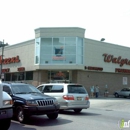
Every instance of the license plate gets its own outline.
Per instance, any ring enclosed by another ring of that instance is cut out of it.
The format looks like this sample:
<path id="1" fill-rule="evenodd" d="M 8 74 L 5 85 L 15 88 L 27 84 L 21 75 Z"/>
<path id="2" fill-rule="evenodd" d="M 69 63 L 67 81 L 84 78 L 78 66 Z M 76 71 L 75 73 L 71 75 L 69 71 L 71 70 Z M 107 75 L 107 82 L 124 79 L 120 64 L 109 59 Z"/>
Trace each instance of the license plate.
<path id="1" fill-rule="evenodd" d="M 6 114 L 6 111 L 2 111 L 1 110 L 0 115 L 2 115 Z"/>
<path id="2" fill-rule="evenodd" d="M 82 100 L 82 97 L 77 97 L 77 100 Z"/>

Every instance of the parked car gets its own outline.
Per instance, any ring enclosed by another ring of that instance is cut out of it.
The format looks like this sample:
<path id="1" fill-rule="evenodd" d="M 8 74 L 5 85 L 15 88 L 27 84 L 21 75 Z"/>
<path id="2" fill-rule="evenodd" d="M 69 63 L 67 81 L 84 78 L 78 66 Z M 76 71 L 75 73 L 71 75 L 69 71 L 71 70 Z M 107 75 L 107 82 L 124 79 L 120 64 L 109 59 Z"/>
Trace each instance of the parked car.
<path id="1" fill-rule="evenodd" d="M 43 93 L 47 95 L 52 96 L 56 98 L 60 104 L 60 110 L 66 110 L 71 109 L 75 111 L 77 113 L 79 113 L 82 109 L 86 109 L 90 107 L 89 95 L 88 95 L 87 91 L 83 85 L 71 83 L 50 83 L 46 84 L 42 84 L 37 87 L 37 89 L 38 89 Z"/>
<path id="2" fill-rule="evenodd" d="M 120 90 L 114 92 L 115 97 L 130 97 L 130 88 L 124 88 Z"/>
<path id="3" fill-rule="evenodd" d="M 58 101 L 57 102 L 56 98 L 46 95 L 45 95 L 38 90 L 35 86 L 29 84 L 19 83 L 2 83 L 3 85 L 3 91 L 7 92 L 12 98 L 14 103 L 13 106 L 13 114 L 16 119 L 21 123 L 27 121 L 30 116 L 33 115 L 41 115 L 45 114 L 47 115 L 49 119 L 56 119 L 58 116 L 59 106 L 60 108 Z"/>

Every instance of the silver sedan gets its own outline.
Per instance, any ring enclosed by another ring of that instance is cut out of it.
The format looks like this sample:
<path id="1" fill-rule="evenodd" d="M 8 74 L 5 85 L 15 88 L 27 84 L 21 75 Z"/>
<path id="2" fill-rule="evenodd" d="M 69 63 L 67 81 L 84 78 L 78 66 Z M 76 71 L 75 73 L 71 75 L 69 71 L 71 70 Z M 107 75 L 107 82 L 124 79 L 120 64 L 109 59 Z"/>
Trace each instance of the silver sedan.
<path id="1" fill-rule="evenodd" d="M 120 90 L 114 92 L 115 97 L 121 97 L 119 96 L 124 97 L 130 97 L 130 88 L 124 88 Z"/>

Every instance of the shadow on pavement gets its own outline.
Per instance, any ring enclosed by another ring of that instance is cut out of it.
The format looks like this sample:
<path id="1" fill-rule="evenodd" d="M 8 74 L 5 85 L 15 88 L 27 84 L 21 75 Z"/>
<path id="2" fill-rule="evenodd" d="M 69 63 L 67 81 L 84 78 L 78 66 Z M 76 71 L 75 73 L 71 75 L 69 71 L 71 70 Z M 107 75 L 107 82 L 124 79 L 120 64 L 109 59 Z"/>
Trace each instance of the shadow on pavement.
<path id="1" fill-rule="evenodd" d="M 72 110 L 73 111 L 69 110 L 65 110 L 67 111 L 60 111 L 59 114 L 64 114 L 74 116 L 98 116 L 102 114 L 93 113 L 89 113 L 91 112 L 88 113 L 84 112 L 81 111 L 80 113 L 76 113 Z"/>
<path id="2" fill-rule="evenodd" d="M 53 126 L 67 124 L 73 122 L 70 120 L 63 119 L 59 117 L 58 118 L 53 120 L 54 119 L 49 119 L 46 115 L 43 115 L 39 116 L 31 116 L 27 122 L 25 123 L 19 123 L 18 121 L 14 120 L 12 120 L 13 127 L 16 123 L 18 129 L 21 125 L 21 127 L 25 125 L 29 125 L 40 126 Z M 36 130 L 34 129 L 28 129 L 31 130 Z M 22 130 L 24 129 L 20 129 L 18 130 Z M 12 130 L 14 129 L 9 129 Z M 26 130 L 25 128 L 24 130 Z"/>
<path id="3" fill-rule="evenodd" d="M 9 129 L 10 130 L 37 130 L 34 128 L 27 128 L 25 125 L 18 122 L 13 121 L 12 120 L 11 125 Z"/>
<path id="4" fill-rule="evenodd" d="M 72 122 L 74 121 L 63 119 L 59 117 L 57 119 L 53 120 L 49 119 L 45 116 L 33 116 L 30 118 L 30 122 L 28 123 L 29 125 L 42 126 L 54 126 L 67 124 Z"/>

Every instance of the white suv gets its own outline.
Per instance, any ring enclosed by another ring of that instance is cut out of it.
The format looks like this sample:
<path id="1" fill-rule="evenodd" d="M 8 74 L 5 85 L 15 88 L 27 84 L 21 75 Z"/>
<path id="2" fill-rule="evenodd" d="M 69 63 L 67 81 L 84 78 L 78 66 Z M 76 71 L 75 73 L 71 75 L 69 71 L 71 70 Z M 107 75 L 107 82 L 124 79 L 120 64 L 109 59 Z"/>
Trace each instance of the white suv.
<path id="1" fill-rule="evenodd" d="M 82 109 L 86 109 L 90 107 L 89 95 L 88 95 L 87 91 L 83 85 L 71 83 L 50 83 L 46 84 L 42 84 L 37 87 L 37 89 L 38 89 L 43 93 L 47 95 L 52 96 L 56 98 L 60 104 L 60 110 L 64 110 L 71 109 L 75 111 L 77 113 L 79 113 Z"/>
<path id="2" fill-rule="evenodd" d="M 12 117 L 13 117 L 13 110 L 12 105 L 13 107 L 13 101 L 10 95 L 3 91 L 3 83 L 0 83 L 0 129 L 4 130 L 8 130 L 10 126 Z"/>

